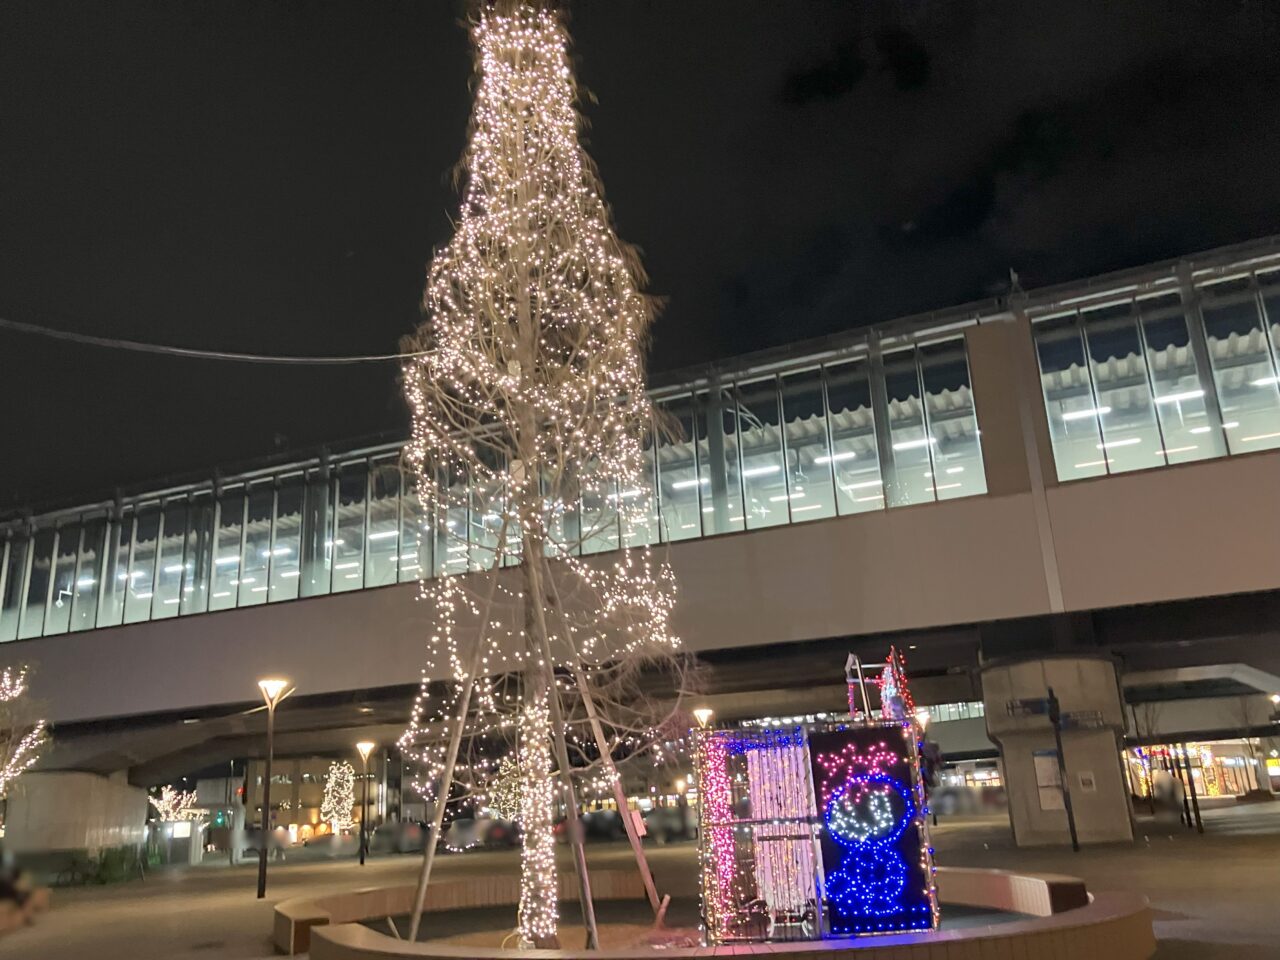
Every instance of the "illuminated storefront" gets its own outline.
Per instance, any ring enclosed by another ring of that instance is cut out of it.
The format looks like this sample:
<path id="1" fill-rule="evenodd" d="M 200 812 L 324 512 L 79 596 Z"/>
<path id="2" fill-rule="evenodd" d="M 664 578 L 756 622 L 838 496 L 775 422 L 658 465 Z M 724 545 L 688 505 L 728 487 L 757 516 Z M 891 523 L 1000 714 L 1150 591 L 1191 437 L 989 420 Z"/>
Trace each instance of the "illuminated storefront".
<path id="1" fill-rule="evenodd" d="M 1204 798 L 1241 796 L 1251 791 L 1268 788 L 1264 771 L 1270 772 L 1270 763 L 1265 769 L 1259 759 L 1255 742 L 1241 739 L 1203 743 L 1195 742 L 1173 745 L 1154 745 L 1125 750 L 1126 769 L 1133 794 L 1138 797 L 1150 797 L 1152 776 L 1161 771 L 1169 773 L 1184 783 L 1188 757 L 1195 794 Z M 1276 763 L 1275 777 L 1280 777 L 1280 763 Z"/>

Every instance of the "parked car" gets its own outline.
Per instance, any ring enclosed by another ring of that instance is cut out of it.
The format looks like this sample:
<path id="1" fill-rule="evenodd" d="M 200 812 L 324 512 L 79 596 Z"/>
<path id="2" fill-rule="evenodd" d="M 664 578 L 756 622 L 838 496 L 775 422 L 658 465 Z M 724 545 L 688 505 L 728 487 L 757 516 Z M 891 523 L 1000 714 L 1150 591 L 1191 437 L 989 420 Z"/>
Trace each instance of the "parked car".
<path id="1" fill-rule="evenodd" d="M 424 846 L 427 829 L 415 821 L 401 821 L 380 824 L 373 832 L 369 842 L 369 851 L 383 853 L 402 853 L 421 852 Z"/>
<path id="2" fill-rule="evenodd" d="M 642 813 L 647 835 L 656 843 L 663 844 L 674 841 L 692 839 L 696 836 L 697 826 L 697 819 L 693 809 L 687 806 L 655 807 Z"/>
<path id="3" fill-rule="evenodd" d="M 517 826 L 511 822 L 488 818 L 461 817 L 450 822 L 442 832 L 441 842 L 445 851 L 454 852 L 481 847 L 488 848 L 506 848 L 516 846 L 519 841 L 519 831 Z"/>

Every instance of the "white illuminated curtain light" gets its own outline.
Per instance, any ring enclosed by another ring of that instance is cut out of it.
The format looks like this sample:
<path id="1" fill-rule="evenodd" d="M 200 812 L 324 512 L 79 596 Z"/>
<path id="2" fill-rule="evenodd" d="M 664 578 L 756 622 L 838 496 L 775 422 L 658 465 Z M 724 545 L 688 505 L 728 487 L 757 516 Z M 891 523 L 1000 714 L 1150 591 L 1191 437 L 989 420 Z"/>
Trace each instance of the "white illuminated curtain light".
<path id="1" fill-rule="evenodd" d="M 751 831 L 758 895 L 768 905 L 771 915 L 803 916 L 807 904 L 815 898 L 816 865 L 813 838 L 802 833 L 799 824 L 817 817 L 817 810 L 809 780 L 808 752 L 801 741 L 788 746 L 774 746 L 770 749 L 749 750 L 746 755 L 752 819 L 784 822 L 759 824 Z"/>

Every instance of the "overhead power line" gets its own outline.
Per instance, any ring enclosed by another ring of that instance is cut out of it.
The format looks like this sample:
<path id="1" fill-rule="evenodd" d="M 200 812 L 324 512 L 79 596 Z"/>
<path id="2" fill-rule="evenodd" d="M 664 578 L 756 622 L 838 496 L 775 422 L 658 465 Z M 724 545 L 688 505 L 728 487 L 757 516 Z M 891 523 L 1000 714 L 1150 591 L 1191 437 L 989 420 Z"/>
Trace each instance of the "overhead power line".
<path id="1" fill-rule="evenodd" d="M 367 355 L 333 356 L 285 356 L 204 350 L 99 336 L 57 329 L 0 317 L 0 328 L 79 344 L 151 354 L 183 357 L 195 359 L 279 365 L 340 365 L 400 361 L 426 355 L 428 351 Z"/>

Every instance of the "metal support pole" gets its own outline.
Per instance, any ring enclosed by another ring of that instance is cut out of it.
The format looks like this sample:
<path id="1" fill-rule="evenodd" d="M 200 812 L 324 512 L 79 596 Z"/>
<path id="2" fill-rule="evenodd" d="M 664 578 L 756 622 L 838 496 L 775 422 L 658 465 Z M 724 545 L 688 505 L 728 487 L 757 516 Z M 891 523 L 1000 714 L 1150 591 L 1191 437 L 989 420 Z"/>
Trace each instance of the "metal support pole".
<path id="1" fill-rule="evenodd" d="M 1062 740 L 1060 705 L 1052 687 L 1048 687 L 1048 696 L 1049 716 L 1054 733 L 1061 788 L 1073 852 L 1079 852 L 1080 848 L 1069 786 Z"/>
<path id="2" fill-rule="evenodd" d="M 554 747 L 566 794 L 566 818 L 580 893 L 580 904 L 587 935 L 587 949 L 599 949 L 599 940 L 584 845 L 584 841 L 565 737 L 565 725 L 555 681 L 554 664 L 547 627 L 544 604 L 547 593 L 542 581 L 545 561 L 541 549 L 531 550 L 526 548 L 525 552 L 529 575 L 529 588 L 526 603 L 533 603 L 533 610 L 539 629 L 546 678 Z M 546 570 L 548 583 L 551 571 Z"/>
<path id="3" fill-rule="evenodd" d="M 575 661 L 574 668 L 575 681 L 581 694 L 598 750 L 612 780 L 614 797 L 623 821 L 624 828 L 637 863 L 637 867 L 653 910 L 657 914 L 660 908 L 660 902 L 655 883 L 629 808 L 627 804 L 624 787 L 613 761 L 593 699 L 590 694 L 587 679 Z"/>
<path id="4" fill-rule="evenodd" d="M 367 757 L 362 755 L 362 777 L 363 787 L 361 809 L 361 821 L 359 855 L 359 862 L 361 866 L 365 865 L 367 849 L 368 792 L 368 762 Z"/>
<path id="5" fill-rule="evenodd" d="M 1181 746 L 1190 801 L 1196 829 L 1199 834 L 1204 834 L 1204 826 L 1200 810 L 1191 764 L 1189 751 L 1184 742 Z"/>
<path id="6" fill-rule="evenodd" d="M 416 890 L 408 941 L 416 942 L 427 890 L 435 858 L 449 790 L 451 786 L 462 734 L 476 675 L 483 661 L 483 653 L 488 630 L 489 617 L 500 573 L 496 569 L 490 573 L 491 580 L 475 652 L 458 699 L 458 709 L 447 750 L 434 810 L 432 827 L 424 842 L 424 856 Z M 500 535 L 503 539 L 508 525 L 504 521 Z"/>
<path id="7" fill-rule="evenodd" d="M 618 805 L 620 815 L 651 905 L 656 915 L 660 909 L 660 901 L 641 841 L 627 805 L 625 791 L 613 760 L 586 677 L 581 668 L 576 647 L 567 631 L 561 629 L 561 636 L 571 654 L 575 683 L 579 689 L 601 759 L 611 776 L 615 801 Z M 550 597 L 563 619 L 563 607 L 558 588 L 550 575 L 548 581 Z"/>
<path id="8" fill-rule="evenodd" d="M 261 819 L 261 836 L 259 844 L 259 862 L 257 899 L 265 898 L 267 874 L 267 850 L 270 833 L 270 791 L 272 771 L 272 763 L 274 728 L 274 704 L 269 702 L 267 724 L 267 749 L 264 774 Z"/>

